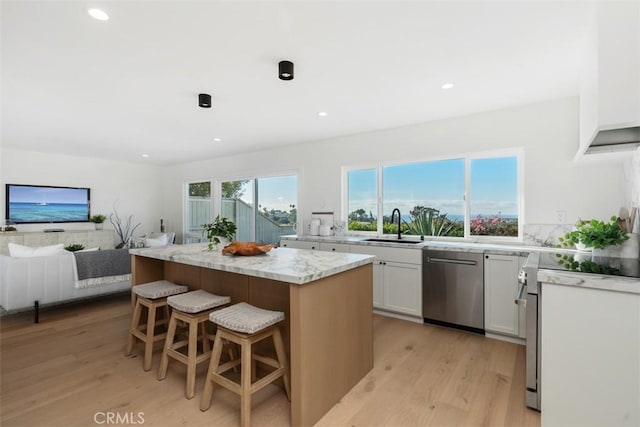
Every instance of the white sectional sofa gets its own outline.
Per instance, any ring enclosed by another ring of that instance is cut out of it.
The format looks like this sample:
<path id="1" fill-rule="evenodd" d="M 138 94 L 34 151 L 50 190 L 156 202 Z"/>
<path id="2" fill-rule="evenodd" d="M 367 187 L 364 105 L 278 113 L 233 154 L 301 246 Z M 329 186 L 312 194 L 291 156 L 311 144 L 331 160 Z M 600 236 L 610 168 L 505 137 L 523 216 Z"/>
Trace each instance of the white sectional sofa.
<path id="1" fill-rule="evenodd" d="M 89 297 L 124 291 L 131 288 L 131 279 L 92 287 L 82 288 L 76 288 L 76 269 L 73 253 L 64 252 L 55 255 L 38 257 L 20 258 L 0 255 L 0 306 L 6 311 L 17 311 L 33 307 L 36 300 L 42 305 L 64 302 Z"/>

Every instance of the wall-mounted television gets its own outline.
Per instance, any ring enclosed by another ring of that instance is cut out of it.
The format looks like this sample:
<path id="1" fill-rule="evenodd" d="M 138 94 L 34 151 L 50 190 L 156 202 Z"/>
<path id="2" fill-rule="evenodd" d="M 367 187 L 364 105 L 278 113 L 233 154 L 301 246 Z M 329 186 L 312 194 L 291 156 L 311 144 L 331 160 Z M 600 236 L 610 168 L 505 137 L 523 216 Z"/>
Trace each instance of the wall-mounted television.
<path id="1" fill-rule="evenodd" d="M 6 206 L 5 215 L 6 221 L 14 224 L 47 223 L 89 222 L 90 214 L 90 188 L 63 187 L 31 185 L 6 184 Z"/>

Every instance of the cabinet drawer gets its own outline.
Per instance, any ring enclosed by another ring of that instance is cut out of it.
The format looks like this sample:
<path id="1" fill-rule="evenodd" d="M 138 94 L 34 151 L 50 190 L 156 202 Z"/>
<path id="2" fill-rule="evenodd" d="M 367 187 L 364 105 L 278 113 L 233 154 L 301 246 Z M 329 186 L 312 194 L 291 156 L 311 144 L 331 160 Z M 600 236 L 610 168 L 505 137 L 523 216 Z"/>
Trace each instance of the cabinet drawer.
<path id="1" fill-rule="evenodd" d="M 385 247 L 379 247 L 368 245 L 361 245 L 353 244 L 351 247 L 351 252 L 370 255 L 375 255 L 380 260 L 421 265 L 422 263 L 422 249 L 395 248 Z"/>
<path id="2" fill-rule="evenodd" d="M 310 241 L 290 240 L 281 240 L 281 246 L 284 247 L 302 249 L 308 249 L 315 250 L 319 249 L 319 242 L 315 241 Z"/>
<path id="3" fill-rule="evenodd" d="M 332 243 L 320 242 L 319 247 L 319 249 L 323 251 L 342 252 L 346 253 L 350 252 L 350 245 L 346 244 L 336 243 Z"/>

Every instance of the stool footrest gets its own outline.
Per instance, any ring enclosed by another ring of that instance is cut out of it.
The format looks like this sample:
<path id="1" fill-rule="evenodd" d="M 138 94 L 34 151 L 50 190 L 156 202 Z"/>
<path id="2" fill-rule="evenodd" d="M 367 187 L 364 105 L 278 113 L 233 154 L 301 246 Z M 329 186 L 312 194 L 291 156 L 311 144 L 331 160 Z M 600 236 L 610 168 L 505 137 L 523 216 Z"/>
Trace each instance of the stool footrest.
<path id="1" fill-rule="evenodd" d="M 284 373 L 284 368 L 279 368 L 264 377 L 251 384 L 251 394 L 258 391 L 274 381 L 280 377 L 282 377 Z"/>
<path id="2" fill-rule="evenodd" d="M 278 369 L 281 367 L 279 362 L 276 360 L 272 358 L 254 354 L 253 359 L 257 361 L 272 367 Z"/>
<path id="3" fill-rule="evenodd" d="M 215 382 L 219 385 L 220 385 L 233 392 L 239 395 L 241 395 L 241 386 L 233 381 L 219 374 L 215 373 L 211 373 L 210 375 L 215 378 Z"/>
<path id="4" fill-rule="evenodd" d="M 143 332 L 138 330 L 133 330 L 135 331 L 131 331 L 131 334 L 142 340 L 146 342 L 146 336 Z M 155 342 L 165 339 L 167 335 L 166 333 L 160 333 L 162 334 L 154 335 L 153 340 Z"/>
<path id="5" fill-rule="evenodd" d="M 168 357 L 170 357 L 183 363 L 186 365 L 188 364 L 188 356 L 184 354 L 174 350 L 168 350 L 166 353 Z M 195 363 L 198 364 L 204 361 L 209 359 L 211 353 L 210 351 L 196 356 Z"/>
<path id="6" fill-rule="evenodd" d="M 217 373 L 220 374 L 232 369 L 241 364 L 241 359 L 237 359 L 235 360 L 230 361 L 218 366 L 218 368 Z"/>

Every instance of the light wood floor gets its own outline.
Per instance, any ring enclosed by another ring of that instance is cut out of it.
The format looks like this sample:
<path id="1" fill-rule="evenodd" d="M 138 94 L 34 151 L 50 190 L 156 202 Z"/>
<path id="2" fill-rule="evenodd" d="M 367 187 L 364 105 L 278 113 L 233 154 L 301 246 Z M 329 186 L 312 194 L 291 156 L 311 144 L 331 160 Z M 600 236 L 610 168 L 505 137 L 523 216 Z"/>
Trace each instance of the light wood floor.
<path id="1" fill-rule="evenodd" d="M 239 426 L 239 398 L 221 387 L 215 388 L 212 406 L 206 413 L 199 410 L 205 364 L 200 365 L 195 399 L 184 399 L 185 366 L 171 362 L 166 381 L 156 381 L 159 353 L 155 353 L 151 372 L 142 371 L 141 344 L 137 345 L 134 357 L 124 357 L 123 352 L 130 313 L 129 296 L 111 298 L 50 309 L 42 312 L 40 325 L 33 324 L 30 313 L 1 317 L 0 342 L 0 423 L 3 427 L 20 426 L 81 426 L 105 424 L 107 413 L 117 414 L 139 425 Z M 448 329 L 410 323 L 386 317 L 374 316 L 374 369 L 316 425 L 320 427 L 353 426 L 540 426 L 540 414 L 524 406 L 524 347 Z M 254 395 L 252 418 L 254 426 L 289 426 L 289 403 L 280 387 L 269 386 Z"/>

